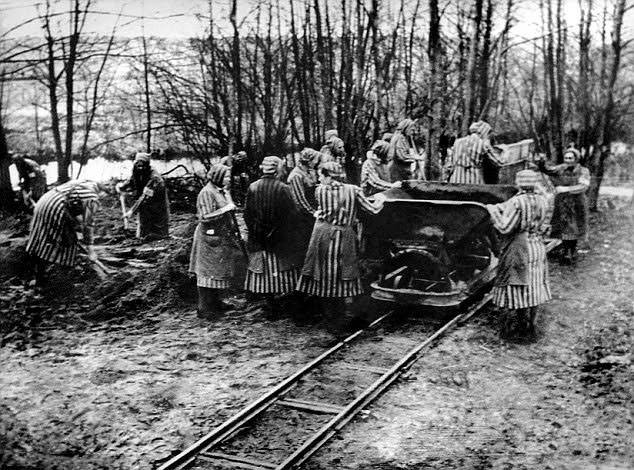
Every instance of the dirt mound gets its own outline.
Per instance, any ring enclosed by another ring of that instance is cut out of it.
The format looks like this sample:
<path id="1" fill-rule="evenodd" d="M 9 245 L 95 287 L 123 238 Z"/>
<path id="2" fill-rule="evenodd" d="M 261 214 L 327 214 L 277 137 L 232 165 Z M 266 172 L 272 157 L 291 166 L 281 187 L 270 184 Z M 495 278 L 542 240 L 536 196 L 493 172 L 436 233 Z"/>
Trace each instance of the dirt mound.
<path id="1" fill-rule="evenodd" d="M 74 268 L 49 266 L 46 285 L 37 289 L 29 285 L 31 273 L 25 248 L 28 234 L 28 218 L 3 220 L 0 235 L 0 312 L 0 344 L 21 341 L 27 343 L 39 331 L 61 325 L 65 327 L 85 328 L 91 323 L 123 318 L 141 317 L 149 311 L 191 304 L 196 298 L 196 287 L 188 272 L 189 254 L 195 221 L 191 213 L 177 213 L 172 215 L 172 238 L 145 243 L 134 238 L 132 233 L 123 230 L 118 202 L 113 192 L 102 200 L 102 206 L 96 220 L 95 237 L 95 249 L 99 258 L 112 272 L 105 280 L 100 278 L 89 261 L 83 256 Z"/>

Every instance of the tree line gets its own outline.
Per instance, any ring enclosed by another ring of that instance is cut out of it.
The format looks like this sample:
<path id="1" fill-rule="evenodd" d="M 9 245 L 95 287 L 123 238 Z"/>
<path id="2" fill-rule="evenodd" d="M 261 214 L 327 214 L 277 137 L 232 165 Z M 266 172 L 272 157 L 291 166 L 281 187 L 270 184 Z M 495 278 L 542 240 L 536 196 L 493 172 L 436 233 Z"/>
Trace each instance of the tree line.
<path id="1" fill-rule="evenodd" d="M 594 206 L 612 140 L 631 139 L 633 74 L 631 57 L 627 54 L 631 39 L 624 36 L 623 26 L 634 5 L 627 0 L 578 0 L 575 7 L 579 14 L 574 25 L 566 20 L 571 3 L 563 0 L 337 0 L 259 0 L 245 13 L 239 0 L 231 0 L 226 7 L 210 0 L 205 11 L 198 12 L 202 34 L 177 43 L 143 34 L 135 38 L 118 38 L 117 27 L 145 19 L 102 10 L 91 0 L 58 3 L 50 0 L 43 2 L 32 20 L 42 26 L 42 37 L 17 42 L 6 32 L 0 35 L 0 91 L 12 80 L 32 78 L 40 90 L 33 129 L 14 129 L 6 119 L 6 101 L 0 115 L 0 167 L 0 201 L 7 201 L 8 151 L 14 133 L 32 134 L 36 149 L 42 151 L 42 133 L 46 133 L 59 168 L 58 181 L 68 180 L 71 157 L 81 161 L 128 141 L 147 150 L 161 145 L 181 149 L 209 164 L 212 157 L 245 150 L 256 159 L 268 154 L 283 154 L 305 146 L 320 148 L 326 129 L 337 129 L 349 155 L 361 157 L 373 142 L 407 116 L 420 123 L 417 139 L 429 155 L 428 178 L 436 179 L 452 139 L 465 133 L 471 121 L 482 119 L 492 123 L 499 142 L 535 138 L 537 150 L 560 162 L 563 149 L 572 142 L 581 149 L 594 177 L 591 198 Z M 85 25 L 88 17 L 107 14 L 118 18 L 109 36 L 86 32 Z M 528 36 L 521 26 L 529 9 L 540 24 Z"/>

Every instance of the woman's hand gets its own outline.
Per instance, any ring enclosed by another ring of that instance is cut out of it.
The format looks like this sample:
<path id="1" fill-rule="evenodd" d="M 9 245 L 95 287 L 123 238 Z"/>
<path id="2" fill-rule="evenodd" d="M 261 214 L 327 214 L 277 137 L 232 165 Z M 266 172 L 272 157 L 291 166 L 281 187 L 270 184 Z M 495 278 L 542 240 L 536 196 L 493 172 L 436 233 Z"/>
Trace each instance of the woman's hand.
<path id="1" fill-rule="evenodd" d="M 385 202 L 387 198 L 386 197 L 385 195 L 381 193 L 378 193 L 374 195 L 374 202 L 382 206 Z"/>

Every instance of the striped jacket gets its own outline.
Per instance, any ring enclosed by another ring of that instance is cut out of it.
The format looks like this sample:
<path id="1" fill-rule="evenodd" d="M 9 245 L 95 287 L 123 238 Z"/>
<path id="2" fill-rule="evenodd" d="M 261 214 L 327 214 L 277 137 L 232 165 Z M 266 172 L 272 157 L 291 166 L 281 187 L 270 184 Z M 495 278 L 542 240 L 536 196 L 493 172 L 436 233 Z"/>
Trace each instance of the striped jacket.
<path id="1" fill-rule="evenodd" d="M 287 180 L 290 186 L 293 199 L 300 213 L 305 217 L 310 217 L 311 221 L 316 208 L 315 191 L 316 184 L 315 180 L 307 171 L 307 170 L 298 165 L 293 168 Z"/>
<path id="2" fill-rule="evenodd" d="M 487 158 L 498 166 L 505 162 L 495 152 L 488 139 L 483 139 L 477 134 L 473 133 L 471 135 L 457 139 L 454 143 L 450 165 L 452 167 L 449 182 L 453 183 L 470 184 L 485 184 L 483 171 L 482 167 L 483 159 Z"/>
<path id="3" fill-rule="evenodd" d="M 363 163 L 361 170 L 361 185 L 364 195 L 369 196 L 391 188 L 390 177 L 387 163 L 381 162 L 377 157 L 369 154 L 365 161 Z"/>
<path id="4" fill-rule="evenodd" d="M 363 194 L 361 189 L 357 186 L 332 181 L 330 184 L 317 186 L 316 196 L 319 207 L 316 221 L 298 284 L 298 291 L 321 297 L 346 297 L 358 295 L 362 292 L 356 237 L 353 227 L 356 221 L 358 205 L 370 213 L 377 214 L 383 206 L 372 204 Z"/>
<path id="5" fill-rule="evenodd" d="M 510 242 L 502 254 L 494 287 L 492 292 L 494 303 L 499 306 L 514 309 L 532 307 L 550 300 L 551 296 L 548 277 L 548 269 L 545 246 L 542 235 L 546 228 L 548 213 L 548 200 L 541 194 L 522 192 L 505 202 L 494 205 L 487 205 L 494 226 L 501 233 L 512 237 Z"/>
<path id="6" fill-rule="evenodd" d="M 299 248 L 296 238 L 295 229 L 297 222 L 297 211 L 288 185 L 278 180 L 275 176 L 263 175 L 260 179 L 250 185 L 247 191 L 244 212 L 244 218 L 248 231 L 248 248 L 249 252 L 270 251 L 278 257 L 282 271 L 301 264 L 304 253 Z"/>
<path id="7" fill-rule="evenodd" d="M 82 220 L 81 227 L 83 231 L 83 244 L 88 245 L 92 244 L 94 224 L 94 214 L 99 207 L 96 185 L 87 181 L 81 182 L 71 181 L 49 191 L 36 203 L 26 250 L 31 255 L 51 263 L 55 263 L 65 266 L 73 266 L 76 260 L 76 256 L 79 246 L 75 231 L 77 227 L 77 221 L 75 217 L 80 216 Z M 79 210 L 79 214 L 71 213 L 73 205 Z"/>

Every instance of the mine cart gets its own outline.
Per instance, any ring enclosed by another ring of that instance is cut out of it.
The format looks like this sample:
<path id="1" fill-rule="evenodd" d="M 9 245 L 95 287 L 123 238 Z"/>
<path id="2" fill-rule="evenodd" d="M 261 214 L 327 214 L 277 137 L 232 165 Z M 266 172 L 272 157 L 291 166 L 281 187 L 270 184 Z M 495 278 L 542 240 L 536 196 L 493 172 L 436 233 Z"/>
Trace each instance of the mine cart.
<path id="1" fill-rule="evenodd" d="M 384 208 L 380 214 L 364 221 L 363 229 L 366 257 L 381 260 L 378 279 L 371 284 L 374 299 L 406 305 L 445 307 L 457 307 L 490 285 L 496 274 L 499 251 L 498 238 L 484 204 L 498 203 L 508 200 L 518 191 L 513 185 L 472 185 L 415 181 L 405 181 L 402 189 L 392 189 L 385 192 L 387 199 Z"/>

